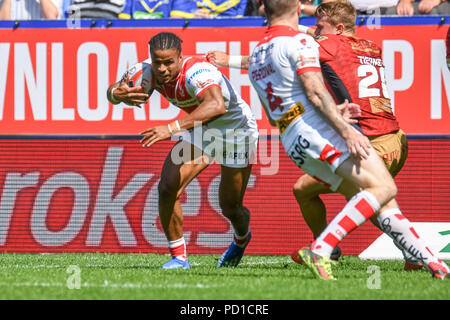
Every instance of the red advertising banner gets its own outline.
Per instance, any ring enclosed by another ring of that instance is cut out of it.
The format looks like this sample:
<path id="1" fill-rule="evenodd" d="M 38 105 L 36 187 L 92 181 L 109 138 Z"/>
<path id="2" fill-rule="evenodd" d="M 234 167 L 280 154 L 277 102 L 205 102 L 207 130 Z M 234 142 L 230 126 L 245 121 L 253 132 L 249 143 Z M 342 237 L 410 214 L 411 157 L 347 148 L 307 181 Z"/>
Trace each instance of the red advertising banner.
<path id="1" fill-rule="evenodd" d="M 173 142 L 161 142 L 150 148 L 142 148 L 137 137 L 116 139 L 89 138 L 45 139 L 29 137 L 22 139 L 0 139 L 0 252 L 154 252 L 167 253 L 167 242 L 160 225 L 157 206 L 157 187 L 163 162 Z M 262 254 L 267 255 L 290 254 L 293 250 L 310 242 L 313 238 L 302 217 L 292 193 L 292 186 L 302 173 L 285 154 L 278 140 L 261 139 L 257 162 L 254 166 L 245 197 L 245 204 L 251 212 L 252 241 L 247 250 L 248 254 Z M 405 215 L 413 222 L 450 222 L 450 140 L 410 140 L 410 155 L 406 165 L 396 180 L 399 188 L 398 201 Z M 229 244 L 232 238 L 230 225 L 220 212 L 217 195 L 220 176 L 220 165 L 212 164 L 189 185 L 182 197 L 184 216 L 184 233 L 189 253 L 221 253 Z M 369 222 L 344 239 L 342 243 L 343 254 L 359 254 L 380 236 L 381 232 Z M 329 195 L 325 197 L 330 220 L 345 204 L 341 196 Z"/>
<path id="2" fill-rule="evenodd" d="M 148 57 L 147 42 L 152 35 L 169 29 L 183 38 L 183 50 L 186 55 L 200 54 L 212 50 L 222 50 L 234 55 L 248 55 L 263 33 L 264 27 L 202 27 L 198 28 L 148 28 L 20 29 L 0 29 L 0 134 L 136 134 L 145 128 L 170 121 L 183 116 L 179 109 L 169 104 L 155 92 L 146 107 L 139 109 L 123 105 L 112 107 L 106 99 L 106 90 L 109 84 L 119 79 L 127 67 Z M 358 27 L 357 32 L 359 36 L 373 40 L 383 48 L 388 88 L 395 102 L 395 112 L 406 134 L 450 134 L 450 73 L 445 62 L 445 37 L 449 25 L 374 25 Z M 234 86 L 251 106 L 261 128 L 269 129 L 269 125 L 256 94 L 251 87 L 246 71 L 234 70 L 223 70 Z"/>

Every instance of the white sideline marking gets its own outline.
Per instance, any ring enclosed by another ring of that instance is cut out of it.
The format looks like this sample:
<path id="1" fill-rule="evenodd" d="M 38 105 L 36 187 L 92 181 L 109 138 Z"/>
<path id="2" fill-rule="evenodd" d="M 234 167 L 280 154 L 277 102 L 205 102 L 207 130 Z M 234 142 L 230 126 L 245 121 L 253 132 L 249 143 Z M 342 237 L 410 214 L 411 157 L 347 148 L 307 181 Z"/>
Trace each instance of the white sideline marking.
<path id="1" fill-rule="evenodd" d="M 213 284 L 203 284 L 199 283 L 195 284 L 186 284 L 182 283 L 164 284 L 138 283 L 110 283 L 109 281 L 105 280 L 103 284 L 95 283 L 89 283 L 85 282 L 80 284 L 80 288 L 108 288 L 131 289 L 136 289 L 159 288 L 188 288 L 207 289 L 221 287 L 225 285 Z M 0 282 L 0 287 L 12 286 L 17 287 L 59 287 L 61 288 L 66 287 L 66 283 L 58 282 L 18 282 L 14 283 Z"/>
<path id="2" fill-rule="evenodd" d="M 242 262 L 238 265 L 256 265 L 269 264 L 273 264 L 286 263 L 293 262 L 290 258 L 289 259 L 269 260 L 262 260 L 250 262 Z M 245 259 L 245 256 L 244 257 Z"/>
<path id="3" fill-rule="evenodd" d="M 13 268 L 20 269 L 18 268 L 29 269 L 50 269 L 67 268 L 68 265 L 56 265 L 58 264 L 50 265 L 45 264 L 35 265 L 24 265 L 16 264 L 14 265 L 0 265 L 0 269 L 9 269 Z M 152 268 L 158 266 L 153 266 L 148 264 L 144 264 L 126 265 L 114 267 L 109 264 L 89 264 L 85 265 L 81 265 L 80 267 L 85 268 L 141 268 L 145 267 Z M 294 262 L 289 258 L 284 259 L 284 256 L 283 259 L 267 259 L 255 261 L 241 262 L 240 265 L 259 265 L 268 264 L 287 263 Z M 192 262 L 190 266 L 201 266 L 201 264 L 196 262 Z"/>
<path id="4" fill-rule="evenodd" d="M 17 264 L 15 265 L 0 265 L 0 268 L 11 269 L 9 268 L 38 269 L 44 268 L 43 269 L 63 268 L 67 268 L 69 266 L 67 265 L 48 265 L 44 264 L 38 265 L 21 265 Z M 116 267 L 109 265 L 102 265 L 98 264 L 100 265 L 83 265 L 79 267 L 94 268 L 122 268 L 119 266 L 120 267 Z M 130 265 L 124 266 L 122 267 L 129 268 L 133 268 L 140 267 L 138 268 L 147 267 L 151 268 L 151 266 L 146 264 L 141 264 L 143 265 Z"/>
<path id="5" fill-rule="evenodd" d="M 45 264 L 39 265 L 21 265 L 18 264 L 14 265 L 0 265 L 0 269 L 9 269 L 13 268 L 20 269 L 18 268 L 29 269 L 51 269 L 66 268 L 69 266 L 67 265 L 43 265 Z M 109 265 L 94 265 L 88 264 L 90 265 L 80 265 L 80 268 L 124 268 L 128 269 L 129 268 L 145 268 L 143 267 L 152 268 L 159 268 L 159 266 L 153 266 L 148 264 L 134 265 L 113 266 Z M 191 266 L 199 266 L 202 264 L 198 263 L 190 263 Z"/>

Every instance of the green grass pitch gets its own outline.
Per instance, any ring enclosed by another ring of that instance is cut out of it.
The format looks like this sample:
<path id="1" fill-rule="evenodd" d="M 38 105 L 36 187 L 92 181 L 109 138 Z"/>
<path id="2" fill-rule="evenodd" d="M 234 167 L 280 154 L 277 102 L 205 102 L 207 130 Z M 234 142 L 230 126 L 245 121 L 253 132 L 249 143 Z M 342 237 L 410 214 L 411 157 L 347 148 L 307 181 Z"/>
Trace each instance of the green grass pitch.
<path id="1" fill-rule="evenodd" d="M 338 281 L 325 281 L 313 278 L 309 270 L 295 263 L 287 256 L 245 256 L 237 268 L 215 268 L 219 255 L 190 255 L 191 270 L 162 270 L 158 268 L 169 259 L 169 255 L 147 254 L 129 254 L 74 253 L 70 254 L 0 254 L 0 300 L 61 300 L 108 300 L 112 299 L 131 300 L 306 300 L 310 299 L 381 300 L 450 300 L 450 281 L 435 280 L 424 270 L 404 272 L 402 261 L 362 261 L 355 257 L 344 256 L 333 269 Z"/>

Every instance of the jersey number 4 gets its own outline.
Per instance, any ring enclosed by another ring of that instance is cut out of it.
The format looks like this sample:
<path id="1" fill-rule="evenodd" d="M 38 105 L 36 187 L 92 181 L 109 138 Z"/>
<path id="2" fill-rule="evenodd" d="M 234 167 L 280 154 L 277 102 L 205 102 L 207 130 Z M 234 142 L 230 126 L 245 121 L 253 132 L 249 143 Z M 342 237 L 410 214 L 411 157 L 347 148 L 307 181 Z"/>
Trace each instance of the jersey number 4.
<path id="1" fill-rule="evenodd" d="M 273 95 L 273 91 L 272 84 L 273 83 L 269 82 L 266 87 L 265 91 L 267 94 L 266 99 L 267 99 L 269 104 L 269 108 L 273 111 L 277 109 L 279 106 L 281 111 L 283 110 L 283 107 L 281 106 L 282 100 L 280 97 L 276 96 Z"/>
<path id="2" fill-rule="evenodd" d="M 370 87 L 376 84 L 381 79 L 381 85 L 382 93 L 383 97 L 389 99 L 389 95 L 386 86 L 384 67 L 380 67 L 378 68 L 372 65 L 360 65 L 357 70 L 358 73 L 358 77 L 362 78 L 359 83 L 359 98 L 374 97 L 380 97 L 381 92 L 379 86 L 371 88 Z"/>

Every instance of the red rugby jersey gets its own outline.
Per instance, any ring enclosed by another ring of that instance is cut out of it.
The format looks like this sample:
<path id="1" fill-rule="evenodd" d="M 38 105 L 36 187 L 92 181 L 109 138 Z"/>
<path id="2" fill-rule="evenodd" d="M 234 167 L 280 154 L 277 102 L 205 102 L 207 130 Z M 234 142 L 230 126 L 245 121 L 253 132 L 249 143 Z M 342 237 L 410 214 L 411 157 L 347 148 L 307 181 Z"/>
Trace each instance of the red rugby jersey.
<path id="1" fill-rule="evenodd" d="M 334 97 L 337 103 L 342 103 L 346 99 L 360 105 L 362 114 L 359 120 L 359 124 L 364 134 L 369 136 L 385 134 L 399 130 L 399 124 L 392 111 L 391 103 L 386 86 L 381 50 L 376 44 L 370 41 L 354 37 L 339 35 L 326 35 L 318 39 L 321 65 L 327 87 Z"/>

